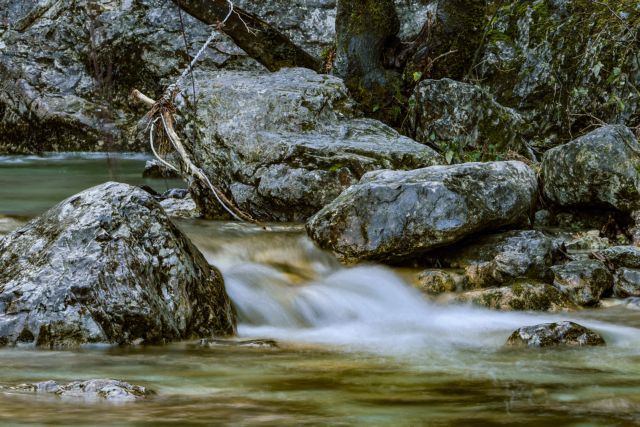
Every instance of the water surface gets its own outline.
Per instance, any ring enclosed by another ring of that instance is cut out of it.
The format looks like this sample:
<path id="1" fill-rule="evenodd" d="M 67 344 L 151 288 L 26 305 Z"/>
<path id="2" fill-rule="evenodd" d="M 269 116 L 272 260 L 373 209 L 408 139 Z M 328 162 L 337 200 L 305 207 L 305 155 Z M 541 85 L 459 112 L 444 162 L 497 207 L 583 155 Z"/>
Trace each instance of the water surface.
<path id="1" fill-rule="evenodd" d="M 274 349 L 201 347 L 198 342 L 178 343 L 160 347 L 92 348 L 62 352 L 17 348 L 0 350 L 0 387 L 52 379 L 63 382 L 104 377 L 122 379 L 157 391 L 149 400 L 125 404 L 99 403 L 0 390 L 0 424 L 217 425 L 399 425 L 627 425 L 640 422 L 640 310 L 621 305 L 566 314 L 502 313 L 464 306 L 441 306 L 424 298 L 395 271 L 374 264 L 345 269 L 332 256 L 317 249 L 305 236 L 301 225 L 272 225 L 266 228 L 227 222 L 181 220 L 177 224 L 189 235 L 211 263 L 220 268 L 239 317 L 239 333 L 242 338 L 275 338 L 281 347 Z M 84 188 L 112 178 L 105 159 L 74 159 L 60 157 L 32 160 L 5 158 L 0 162 L 0 234 L 6 234 L 43 209 Z M 502 345 L 513 330 L 520 326 L 565 319 L 575 320 L 603 334 L 608 347 L 544 351 L 505 350 Z M 133 183 L 143 182 L 139 176 L 145 159 L 121 159 L 118 179 Z M 54 180 L 56 192 L 40 190 Z M 6 185 L 5 177 L 23 176 Z M 66 170 L 55 180 L 58 170 Z"/>

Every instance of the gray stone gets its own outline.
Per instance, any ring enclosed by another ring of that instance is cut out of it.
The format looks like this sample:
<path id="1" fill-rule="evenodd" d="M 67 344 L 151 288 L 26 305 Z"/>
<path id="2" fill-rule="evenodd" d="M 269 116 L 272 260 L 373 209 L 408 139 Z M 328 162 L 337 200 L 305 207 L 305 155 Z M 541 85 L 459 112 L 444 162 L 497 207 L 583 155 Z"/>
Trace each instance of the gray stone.
<path id="1" fill-rule="evenodd" d="M 465 292 L 457 295 L 455 299 L 458 302 L 465 302 L 492 309 L 507 311 L 549 311 L 554 312 L 571 310 L 577 308 L 575 304 L 565 295 L 549 284 L 532 281 L 523 280 L 509 286 L 490 288 Z"/>
<path id="2" fill-rule="evenodd" d="M 467 236 L 500 228 L 528 224 L 528 216 L 536 199 L 537 183 L 535 173 L 523 163 L 515 161 L 508 162 L 472 163 L 448 166 L 436 166 L 410 171 L 395 171 L 383 170 L 365 174 L 359 183 L 349 188 L 307 222 L 307 233 L 323 248 L 332 250 L 345 261 L 374 260 L 392 260 L 412 256 L 460 241 Z"/>
<path id="3" fill-rule="evenodd" d="M 617 270 L 614 277 L 613 296 L 621 298 L 636 297 L 640 297 L 640 269 L 633 269 L 622 267 Z"/>
<path id="4" fill-rule="evenodd" d="M 490 93 L 477 86 L 448 79 L 426 80 L 419 83 L 409 101 L 408 122 L 408 132 L 419 142 L 437 147 L 444 153 L 450 152 L 451 159 L 462 160 L 480 160 L 481 153 L 491 156 L 511 150 L 515 152 L 527 153 L 522 135 L 524 124 L 522 117 L 514 110 L 498 104 Z"/>
<path id="5" fill-rule="evenodd" d="M 303 221 L 331 201 L 368 171 L 384 168 L 399 169 L 413 169 L 439 163 L 442 159 L 435 151 L 399 134 L 394 130 L 377 121 L 358 118 L 346 88 L 340 79 L 305 69 L 285 69 L 275 73 L 227 72 L 200 75 L 197 82 L 205 99 L 199 102 L 200 138 L 194 139 L 193 152 L 195 161 L 214 183 L 227 190 L 240 208 L 260 220 L 289 221 Z M 215 217 L 220 214 L 208 189 L 193 187 L 194 199 L 205 216 Z"/>
<path id="6" fill-rule="evenodd" d="M 553 148 L 544 154 L 542 165 L 543 185 L 544 196 L 555 205 L 563 207 L 572 207 L 584 205 L 591 207 L 603 206 L 623 211 L 631 211 L 637 209 L 640 204 L 640 146 L 632 132 L 624 126 L 605 126 L 566 144 Z"/>
<path id="7" fill-rule="evenodd" d="M 607 263 L 610 263 L 614 268 L 625 267 L 633 269 L 640 269 L 640 248 L 636 246 L 616 246 L 598 251 L 595 255 L 600 259 L 605 259 Z"/>
<path id="8" fill-rule="evenodd" d="M 610 271 L 601 261 L 595 260 L 575 260 L 565 264 L 552 267 L 554 275 L 553 286 L 567 295 L 576 303 L 583 306 L 590 306 L 595 305 L 599 302 L 600 298 L 612 288 L 613 284 L 613 277 Z"/>
<path id="9" fill-rule="evenodd" d="M 597 333 L 578 324 L 568 321 L 543 324 L 533 326 L 523 327 L 515 331 L 508 339 L 506 345 L 510 347 L 527 347 L 534 348 L 563 346 L 568 347 L 597 346 L 601 346 L 606 345 L 605 340 Z"/>
<path id="10" fill-rule="evenodd" d="M 0 241 L 0 338 L 6 345 L 25 344 L 54 348 L 75 347 L 87 343 L 127 344 L 137 342 L 155 343 L 191 338 L 233 334 L 235 330 L 235 317 L 220 274 L 170 221 L 153 197 L 141 189 L 124 184 L 110 182 L 90 189 L 69 198 Z"/>
<path id="11" fill-rule="evenodd" d="M 269 339 L 236 340 L 225 339 L 201 339 L 199 345 L 202 347 L 216 348 L 220 347 L 225 348 L 231 347 L 232 348 L 240 348 L 263 349 L 275 349 L 279 348 L 278 344 L 276 341 Z"/>
<path id="12" fill-rule="evenodd" d="M 416 278 L 416 287 L 424 293 L 432 295 L 437 295 L 442 293 L 462 291 L 467 288 L 467 280 L 465 276 L 459 272 L 436 269 L 428 269 L 419 273 Z"/>
<path id="13" fill-rule="evenodd" d="M 556 259 L 560 258 L 560 248 L 553 238 L 540 231 L 532 230 L 513 231 L 477 237 L 460 243 L 436 253 L 440 261 L 444 264 L 454 268 L 464 268 L 471 288 L 489 287 L 508 283 L 517 278 L 528 278 L 544 280 L 551 280 L 553 275 L 550 269 Z"/>
<path id="14" fill-rule="evenodd" d="M 146 112 L 145 108 L 129 100 L 129 93 L 136 88 L 152 96 L 158 96 L 168 84 L 172 83 L 188 63 L 190 54 L 195 54 L 210 34 L 210 28 L 183 12 L 189 48 L 186 53 L 175 4 L 159 0 L 122 1 L 108 0 L 69 3 L 46 0 L 37 3 L 30 0 L 3 0 L 16 15 L 10 28 L 0 33 L 0 135 L 0 152 L 140 150 L 147 144 L 129 137 L 129 129 Z M 214 69 L 237 66 L 256 67 L 226 36 L 219 34 L 198 65 L 198 69 Z"/>
<path id="15" fill-rule="evenodd" d="M 539 210 L 535 212 L 534 219 L 534 227 L 547 227 L 553 224 L 553 216 L 550 211 L 546 210 Z"/>
<path id="16" fill-rule="evenodd" d="M 159 203 L 162 207 L 167 215 L 171 217 L 186 218 L 199 218 L 201 215 L 200 211 L 192 198 L 190 196 L 183 198 L 166 198 L 160 201 Z"/>
<path id="17" fill-rule="evenodd" d="M 29 384 L 22 384 L 17 386 L 11 387 L 12 390 L 29 392 L 44 393 L 52 393 L 64 398 L 88 400 L 130 401 L 144 399 L 153 394 L 153 392 L 142 386 L 132 385 L 126 382 L 110 379 L 93 379 L 84 381 L 76 381 L 66 384 L 60 384 L 53 380 Z"/>

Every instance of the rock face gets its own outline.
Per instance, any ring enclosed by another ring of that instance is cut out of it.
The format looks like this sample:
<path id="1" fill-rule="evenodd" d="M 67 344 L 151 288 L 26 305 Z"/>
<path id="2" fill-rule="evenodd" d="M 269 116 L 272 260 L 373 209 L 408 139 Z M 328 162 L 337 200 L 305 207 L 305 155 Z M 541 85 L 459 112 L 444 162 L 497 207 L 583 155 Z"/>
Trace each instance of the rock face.
<path id="1" fill-rule="evenodd" d="M 640 125 L 640 93 L 632 88 L 640 81 L 640 47 L 634 29 L 640 27 L 640 11 L 635 0 L 619 0 L 615 2 L 615 13 L 606 2 L 595 3 L 590 0 L 519 0 L 505 3 L 496 3 L 496 15 L 490 22 L 486 31 L 484 48 L 474 71 L 502 105 L 518 109 L 528 122 L 530 139 L 541 149 L 572 139 L 571 135 L 582 134 L 590 126 L 598 122 L 613 123 L 626 123 L 630 128 Z"/>
<path id="2" fill-rule="evenodd" d="M 69 4 L 56 1 L 4 0 L 15 13 L 9 13 L 8 28 L 0 25 L 0 135 L 0 152 L 83 151 L 101 151 L 111 149 L 126 151 L 139 150 L 142 146 L 133 138 L 127 137 L 128 129 L 147 111 L 129 100 L 129 92 L 135 87 L 155 98 L 178 76 L 189 60 L 189 54 L 195 54 L 211 32 L 206 25 L 183 13 L 190 47 L 187 54 L 181 34 L 177 8 L 170 2 L 155 0 L 126 1 L 102 0 Z M 255 61 L 246 59 L 246 55 L 221 34 L 198 65 L 199 70 L 235 66 L 256 68 Z"/>
<path id="3" fill-rule="evenodd" d="M 527 223 L 537 192 L 536 174 L 522 162 L 511 162 L 471 163 L 449 166 L 437 166 L 411 171 L 378 171 L 365 174 L 359 183 L 351 187 L 307 222 L 308 235 L 322 247 L 333 251 L 346 261 L 371 260 L 390 260 L 414 255 L 457 242 L 470 235 L 495 229 Z"/>
<path id="4" fill-rule="evenodd" d="M 208 102 L 200 102 L 199 116 L 203 123 L 193 148 L 194 159 L 212 181 L 227 189 L 239 207 L 261 220 L 289 221 L 303 221 L 331 201 L 368 171 L 381 168 L 414 169 L 439 163 L 442 159 L 435 151 L 399 134 L 379 121 L 357 118 L 346 89 L 341 80 L 304 69 L 286 69 L 275 73 L 218 73 L 204 77 L 197 83 Z M 213 204 L 210 192 L 194 187 L 194 198 L 205 216 L 216 217 L 220 209 Z"/>
<path id="5" fill-rule="evenodd" d="M 506 345 L 513 347 L 532 347 L 536 348 L 558 346 L 574 347 L 589 346 L 601 346 L 606 345 L 605 341 L 599 334 L 573 322 L 567 321 L 551 323 L 537 325 L 521 328 L 515 331 L 508 339 Z"/>
<path id="6" fill-rule="evenodd" d="M 220 273 L 209 266 L 204 258 L 180 231 L 172 224 L 152 196 L 137 187 L 110 182 L 90 189 L 71 197 L 0 241 L 0 344 L 30 344 L 43 347 L 73 347 L 86 343 L 109 343 L 120 344 L 138 342 L 155 343 L 178 339 L 234 334 L 235 319 Z"/>
<path id="7" fill-rule="evenodd" d="M 437 147 L 444 153 L 450 152 L 451 159 L 466 160 L 479 160 L 483 152 L 490 155 L 511 150 L 518 152 L 526 152 L 523 142 L 524 120 L 515 110 L 499 105 L 491 94 L 477 86 L 448 79 L 424 80 L 415 89 L 409 102 L 408 127 L 409 134 L 422 143 Z"/>
<path id="8" fill-rule="evenodd" d="M 551 280 L 553 276 L 550 268 L 559 257 L 559 245 L 550 237 L 540 231 L 532 230 L 512 231 L 473 238 L 462 242 L 451 247 L 434 253 L 440 263 L 455 268 L 462 268 L 466 270 L 470 287 L 485 287 L 506 284 L 517 278 L 527 278 L 543 280 Z"/>
<path id="9" fill-rule="evenodd" d="M 621 268 L 616 271 L 616 275 L 614 277 L 613 296 L 621 298 L 636 297 L 640 297 L 640 270 L 637 269 Z"/>
<path id="10" fill-rule="evenodd" d="M 70 398 L 90 400 L 129 401 L 143 399 L 154 393 L 144 387 L 130 384 L 126 382 L 110 379 L 93 379 L 95 380 L 77 381 L 62 385 L 53 380 L 36 383 L 19 385 L 11 388 L 13 390 L 43 393 L 52 393 L 64 398 Z"/>
<path id="11" fill-rule="evenodd" d="M 637 209 L 640 203 L 640 146 L 632 132 L 624 126 L 605 126 L 594 131 L 571 142 L 554 148 L 544 154 L 542 166 L 544 183 L 543 188 L 544 196 L 554 204 L 561 207 L 588 205 L 592 207 L 602 206 L 628 212 Z"/>
<path id="12" fill-rule="evenodd" d="M 605 259 L 607 262 L 612 264 L 614 268 L 625 267 L 636 269 L 640 269 L 640 248 L 636 246 L 615 246 L 597 252 L 596 255 L 598 258 Z"/>
<path id="13" fill-rule="evenodd" d="M 615 246 L 598 252 L 594 255 L 599 259 L 604 260 L 608 265 L 608 267 L 616 269 L 614 277 L 613 296 L 623 298 L 640 296 L 640 248 L 633 246 Z"/>
<path id="14" fill-rule="evenodd" d="M 552 285 L 568 296 L 579 305 L 588 306 L 597 304 L 601 297 L 613 287 L 613 278 L 610 272 L 602 262 L 595 260 L 579 260 L 569 262 L 565 264 L 552 267 L 555 277 Z"/>
<path id="15" fill-rule="evenodd" d="M 492 309 L 507 311 L 550 311 L 554 312 L 575 309 L 576 305 L 565 295 L 552 286 L 545 283 L 535 282 L 524 280 L 509 286 L 490 288 L 473 291 L 464 292 L 456 296 L 455 301 L 470 303 Z"/>

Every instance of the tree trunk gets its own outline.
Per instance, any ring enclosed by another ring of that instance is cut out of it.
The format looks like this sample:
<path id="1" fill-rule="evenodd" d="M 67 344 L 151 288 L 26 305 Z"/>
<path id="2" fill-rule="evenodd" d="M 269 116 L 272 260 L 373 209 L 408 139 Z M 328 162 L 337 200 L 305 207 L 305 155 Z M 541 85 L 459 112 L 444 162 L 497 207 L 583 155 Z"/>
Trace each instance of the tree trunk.
<path id="1" fill-rule="evenodd" d="M 267 23 L 254 15 L 234 6 L 234 12 L 220 29 L 234 40 L 233 41 L 251 57 L 255 59 L 271 71 L 276 71 L 285 67 L 303 67 L 312 69 L 319 72 L 322 70 L 322 60 L 314 57 L 292 42 L 289 38 Z M 172 0 L 176 5 L 199 20 L 211 25 L 215 25 L 223 21 L 229 12 L 229 3 L 225 0 Z"/>

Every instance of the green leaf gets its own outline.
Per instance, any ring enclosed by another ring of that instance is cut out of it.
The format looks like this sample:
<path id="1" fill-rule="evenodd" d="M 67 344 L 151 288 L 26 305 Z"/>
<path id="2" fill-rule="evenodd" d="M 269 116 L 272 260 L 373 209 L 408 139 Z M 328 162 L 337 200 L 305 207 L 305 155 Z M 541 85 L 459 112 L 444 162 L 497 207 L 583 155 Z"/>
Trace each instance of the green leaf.
<path id="1" fill-rule="evenodd" d="M 600 62 L 599 62 L 593 67 L 592 72 L 593 74 L 597 79 L 603 66 L 604 65 Z"/>
<path id="2" fill-rule="evenodd" d="M 445 154 L 445 159 L 447 163 L 447 164 L 451 164 L 453 160 L 454 154 L 454 152 L 450 150 Z"/>
<path id="3" fill-rule="evenodd" d="M 417 82 L 422 78 L 423 74 L 422 72 L 418 71 L 417 71 L 413 73 L 413 78 L 414 82 Z"/>

